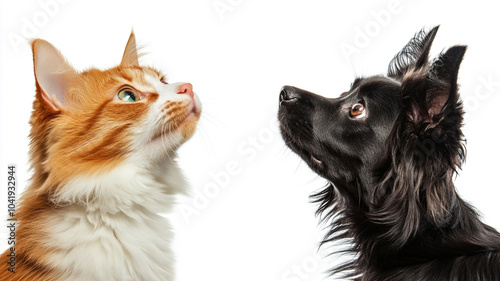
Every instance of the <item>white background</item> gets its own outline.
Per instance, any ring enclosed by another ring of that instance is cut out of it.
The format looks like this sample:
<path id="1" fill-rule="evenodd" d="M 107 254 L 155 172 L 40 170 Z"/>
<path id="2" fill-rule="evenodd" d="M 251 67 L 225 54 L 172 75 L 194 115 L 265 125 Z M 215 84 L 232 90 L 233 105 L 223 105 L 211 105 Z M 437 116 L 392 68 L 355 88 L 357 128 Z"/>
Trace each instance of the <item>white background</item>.
<path id="1" fill-rule="evenodd" d="M 500 185 L 498 181 L 499 141 L 497 105 L 500 101 L 499 32 L 498 5 L 491 1 L 468 1 L 466 5 L 456 1 L 412 1 L 408 0 L 338 1 L 191 0 L 187 1 L 71 1 L 73 0 L 1 1 L 0 146 L 0 186 L 0 215 L 5 218 L 7 165 L 13 163 L 18 166 L 19 190 L 23 189 L 29 177 L 27 162 L 29 119 L 34 92 L 31 52 L 26 39 L 41 37 L 55 45 L 78 70 L 91 67 L 108 68 L 119 63 L 127 39 L 132 28 L 147 54 L 141 60 L 142 64 L 154 66 L 168 73 L 169 81 L 191 82 L 204 105 L 203 117 L 196 135 L 180 149 L 180 163 L 191 184 L 193 196 L 179 198 L 179 208 L 171 216 L 175 225 L 178 280 L 215 280 L 220 281 L 249 280 L 323 280 L 332 261 L 323 258 L 332 248 L 316 250 L 323 232 L 314 213 L 316 207 L 309 202 L 308 196 L 325 185 L 325 181 L 317 176 L 284 146 L 276 126 L 279 89 L 287 83 L 333 98 L 347 89 L 355 76 L 384 73 L 390 60 L 420 28 L 442 24 L 431 51 L 433 55 L 454 44 L 465 44 L 469 46 L 459 74 L 462 94 L 467 112 L 464 131 L 467 138 L 468 160 L 456 182 L 459 193 L 478 208 L 487 223 L 500 230 Z M 227 174 L 228 166 L 236 166 L 236 173 Z M 6 241 L 6 230 L 1 227 L 2 241 Z M 342 50 L 348 47 L 356 53 L 349 55 Z"/>

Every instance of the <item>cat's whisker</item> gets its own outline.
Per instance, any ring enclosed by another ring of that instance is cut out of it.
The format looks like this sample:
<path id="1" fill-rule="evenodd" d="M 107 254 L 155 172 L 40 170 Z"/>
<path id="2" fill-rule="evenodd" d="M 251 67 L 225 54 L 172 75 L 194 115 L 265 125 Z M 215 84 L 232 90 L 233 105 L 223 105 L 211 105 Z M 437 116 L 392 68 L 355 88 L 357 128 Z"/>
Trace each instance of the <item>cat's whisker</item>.
<path id="1" fill-rule="evenodd" d="M 214 149 L 213 145 L 208 136 L 208 134 L 207 130 L 202 124 L 198 124 L 197 129 L 198 133 L 196 134 L 198 135 L 195 139 L 200 142 L 201 146 L 205 148 L 207 148 L 203 150 L 206 151 L 210 152 L 214 151 Z"/>
<path id="2" fill-rule="evenodd" d="M 229 129 L 228 125 L 226 124 L 222 121 L 217 118 L 214 117 L 209 114 L 211 113 L 203 113 L 201 117 L 201 120 L 204 120 L 210 123 L 216 127 L 224 127 L 225 129 Z"/>

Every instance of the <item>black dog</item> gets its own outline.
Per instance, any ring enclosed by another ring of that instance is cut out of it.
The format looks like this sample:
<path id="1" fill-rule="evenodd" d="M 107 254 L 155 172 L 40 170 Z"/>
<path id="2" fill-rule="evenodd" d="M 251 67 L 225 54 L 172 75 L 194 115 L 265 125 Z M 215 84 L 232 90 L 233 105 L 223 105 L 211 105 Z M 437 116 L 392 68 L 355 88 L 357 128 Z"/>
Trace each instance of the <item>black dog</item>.
<path id="1" fill-rule="evenodd" d="M 465 158 L 464 138 L 462 132 L 463 111 L 458 92 L 457 77 L 459 66 L 466 50 L 465 46 L 453 46 L 432 61 L 428 60 L 429 50 L 439 27 L 435 27 L 428 32 L 420 31 L 390 63 L 387 75 L 356 79 L 349 90 L 336 99 L 325 98 L 297 88 L 285 86 L 280 93 L 279 119 L 282 135 L 287 145 L 295 152 L 317 173 L 331 183 L 311 198 L 319 204 L 318 214 L 331 222 L 331 228 L 323 243 L 350 238 L 355 259 L 332 270 L 332 274 L 341 273 L 347 278 L 366 281 L 389 280 L 411 281 L 415 280 L 438 281 L 445 280 L 500 281 L 500 235 L 496 230 L 480 221 L 475 210 L 458 196 L 452 180 Z"/>

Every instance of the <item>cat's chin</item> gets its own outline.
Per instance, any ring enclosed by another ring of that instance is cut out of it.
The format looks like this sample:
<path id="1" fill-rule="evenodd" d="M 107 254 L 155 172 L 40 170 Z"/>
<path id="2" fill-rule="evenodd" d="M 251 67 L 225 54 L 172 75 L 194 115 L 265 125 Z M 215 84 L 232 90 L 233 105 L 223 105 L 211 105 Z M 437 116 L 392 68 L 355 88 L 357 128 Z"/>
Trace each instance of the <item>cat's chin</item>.
<path id="1" fill-rule="evenodd" d="M 173 147 L 171 148 L 176 148 L 183 143 L 189 139 L 194 134 L 199 117 L 200 119 L 201 112 L 193 110 L 187 114 L 174 128 L 167 132 L 163 131 L 159 131 L 155 134 L 150 141 L 150 145 L 160 145 L 164 148 Z"/>
<path id="2" fill-rule="evenodd" d="M 182 135 L 185 141 L 186 141 L 191 138 L 194 133 L 195 132 L 198 121 L 201 115 L 201 111 L 193 110 L 187 115 L 181 123 L 178 129 L 179 131 Z"/>

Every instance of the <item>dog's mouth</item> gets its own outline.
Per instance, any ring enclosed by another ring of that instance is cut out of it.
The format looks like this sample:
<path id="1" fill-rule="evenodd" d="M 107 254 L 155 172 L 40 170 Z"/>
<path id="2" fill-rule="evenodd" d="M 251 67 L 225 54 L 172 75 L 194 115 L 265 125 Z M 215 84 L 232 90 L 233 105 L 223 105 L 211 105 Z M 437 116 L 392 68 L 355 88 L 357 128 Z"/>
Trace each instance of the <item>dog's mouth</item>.
<path id="1" fill-rule="evenodd" d="M 324 170 L 325 166 L 323 162 L 319 157 L 315 156 L 305 144 L 308 142 L 297 137 L 298 133 L 296 132 L 292 132 L 290 128 L 287 125 L 288 121 L 284 114 L 283 114 L 279 120 L 280 122 L 281 135 L 285 141 L 286 145 L 290 148 L 296 153 L 312 168 L 318 171 Z"/>
<path id="2" fill-rule="evenodd" d="M 326 171 L 326 166 L 322 160 L 318 157 L 307 151 L 308 150 L 301 149 L 301 153 L 299 154 L 302 158 L 308 165 L 309 167 L 318 173 L 322 173 Z"/>
<path id="3" fill-rule="evenodd" d="M 317 172 L 324 172 L 326 167 L 322 160 L 315 151 L 314 145 L 311 145 L 314 141 L 311 118 L 307 115 L 308 111 L 303 109 L 297 102 L 299 98 L 299 95 L 294 88 L 288 87 L 284 87 L 280 95 L 280 107 L 278 113 L 278 119 L 280 123 L 280 128 L 281 134 L 287 146 L 301 157 L 311 168 Z"/>
<path id="4" fill-rule="evenodd" d="M 319 168 L 323 168 L 324 166 L 322 161 L 318 159 L 314 156 L 311 153 L 310 157 L 310 161 L 312 164 L 313 165 Z"/>
<path id="5" fill-rule="evenodd" d="M 312 154 L 309 150 L 304 148 L 300 143 L 296 141 L 285 133 L 282 132 L 282 136 L 283 135 L 287 145 L 290 148 L 295 152 L 312 168 L 318 171 L 324 170 L 325 166 L 322 160 L 318 157 Z"/>

